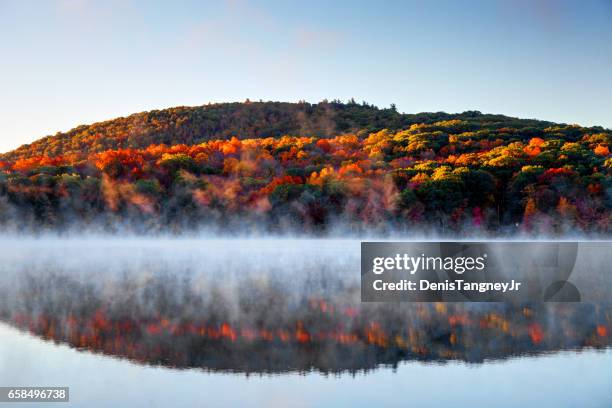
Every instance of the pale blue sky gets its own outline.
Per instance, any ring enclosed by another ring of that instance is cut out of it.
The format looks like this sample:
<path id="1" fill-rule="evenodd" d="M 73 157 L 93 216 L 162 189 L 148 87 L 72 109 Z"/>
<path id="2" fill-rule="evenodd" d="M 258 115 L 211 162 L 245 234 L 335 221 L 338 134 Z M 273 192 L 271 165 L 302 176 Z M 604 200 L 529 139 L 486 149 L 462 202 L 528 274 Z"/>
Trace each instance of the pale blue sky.
<path id="1" fill-rule="evenodd" d="M 352 97 L 384 107 L 394 102 L 401 112 L 476 110 L 564 122 L 612 127 L 612 0 L 558 1 L 338 1 L 217 1 L 99 1 L 77 0 L 52 1 L 0 0 L 0 152 L 60 130 L 145 110 L 182 105 L 198 105 L 210 102 L 254 100 L 311 101 Z"/>

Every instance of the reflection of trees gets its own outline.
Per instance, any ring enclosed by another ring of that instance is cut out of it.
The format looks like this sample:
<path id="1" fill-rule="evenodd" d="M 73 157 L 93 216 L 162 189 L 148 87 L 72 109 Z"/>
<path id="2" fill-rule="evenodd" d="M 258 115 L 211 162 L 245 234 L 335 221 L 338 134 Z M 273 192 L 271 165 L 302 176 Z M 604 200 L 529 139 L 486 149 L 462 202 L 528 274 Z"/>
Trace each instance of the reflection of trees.
<path id="1" fill-rule="evenodd" d="M 323 372 L 351 372 L 374 369 L 381 365 L 395 365 L 406 360 L 441 361 L 459 360 L 471 363 L 570 349 L 602 348 L 610 345 L 609 331 L 612 326 L 610 307 L 590 304 L 559 304 L 539 305 L 423 303 L 405 304 L 363 304 L 349 300 L 330 301 L 322 298 L 290 298 L 279 284 L 246 283 L 238 294 L 228 295 L 221 288 L 211 287 L 203 292 L 194 291 L 192 282 L 161 275 L 143 281 L 125 279 L 111 286 L 80 282 L 64 275 L 54 274 L 44 279 L 22 278 L 19 295 L 2 303 L 2 318 L 14 325 L 46 338 L 64 342 L 78 348 L 126 358 L 137 362 L 183 368 L 194 367 L 215 370 L 251 373 L 319 370 Z"/>

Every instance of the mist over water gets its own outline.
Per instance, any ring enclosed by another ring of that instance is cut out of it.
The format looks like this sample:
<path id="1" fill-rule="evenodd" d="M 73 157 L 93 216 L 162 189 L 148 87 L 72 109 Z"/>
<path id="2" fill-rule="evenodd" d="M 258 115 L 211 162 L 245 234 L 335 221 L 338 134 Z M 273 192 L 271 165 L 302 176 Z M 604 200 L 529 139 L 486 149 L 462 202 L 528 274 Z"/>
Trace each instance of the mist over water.
<path id="1" fill-rule="evenodd" d="M 0 240 L 0 256 L 4 261 L 0 267 L 5 281 L 30 276 L 37 278 L 60 274 L 101 288 L 113 282 L 124 280 L 144 281 L 155 278 L 189 280 L 191 289 L 202 293 L 212 286 L 222 287 L 227 291 L 246 289 L 245 282 L 258 280 L 262 283 L 282 284 L 286 294 L 296 295 L 307 292 L 318 296 L 334 288 L 328 286 L 329 282 L 335 280 L 357 285 L 359 281 L 359 242 L 348 240 L 226 239 L 120 238 L 114 237 L 82 238 L 72 237 L 67 239 L 37 239 L 5 238 Z"/>
<path id="2" fill-rule="evenodd" d="M 82 350 L 125 358 L 135 362 L 169 367 L 250 373 L 322 372 L 329 373 L 367 371 L 409 360 L 480 363 L 517 356 L 545 354 L 562 350 L 601 349 L 609 346 L 610 308 L 607 302 L 570 304 L 434 303 L 360 303 L 360 241 L 352 239 L 249 239 L 157 238 L 72 236 L 68 238 L 25 238 L 5 237 L 0 240 L 0 317 L 7 323 L 46 339 L 54 340 Z"/>

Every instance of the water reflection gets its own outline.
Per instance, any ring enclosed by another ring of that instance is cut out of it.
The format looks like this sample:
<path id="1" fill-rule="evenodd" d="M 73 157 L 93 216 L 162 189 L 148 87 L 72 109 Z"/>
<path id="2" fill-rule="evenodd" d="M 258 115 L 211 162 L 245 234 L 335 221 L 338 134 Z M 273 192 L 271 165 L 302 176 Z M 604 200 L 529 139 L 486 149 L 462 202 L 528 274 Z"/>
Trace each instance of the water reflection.
<path id="1" fill-rule="evenodd" d="M 197 367 L 205 370 L 251 373 L 274 373 L 318 371 L 328 373 L 367 371 L 382 366 L 397 366 L 401 361 L 412 360 L 444 362 L 454 360 L 475 363 L 526 355 L 535 355 L 569 349 L 604 348 L 611 344 L 612 308 L 601 304 L 553 304 L 523 305 L 497 304 L 363 304 L 356 301 L 357 288 L 349 288 L 344 297 L 289 296 L 290 291 L 279 281 L 245 280 L 239 292 L 225 293 L 222 285 L 207 285 L 203 288 L 185 276 L 179 277 L 175 274 L 153 274 L 143 279 L 124 276 L 115 282 L 85 282 L 65 274 L 54 272 L 43 276 L 25 273 L 19 280 L 17 294 L 12 301 L 4 301 L 0 310 L 3 321 L 47 339 L 65 343 L 77 348 L 129 359 L 139 363 L 181 368 Z"/>

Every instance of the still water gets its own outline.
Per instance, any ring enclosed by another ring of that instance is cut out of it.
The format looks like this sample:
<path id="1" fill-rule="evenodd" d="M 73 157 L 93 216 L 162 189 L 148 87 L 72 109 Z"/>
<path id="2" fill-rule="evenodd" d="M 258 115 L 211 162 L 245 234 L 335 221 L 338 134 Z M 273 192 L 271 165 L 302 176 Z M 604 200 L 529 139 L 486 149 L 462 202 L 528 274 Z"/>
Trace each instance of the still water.
<path id="1" fill-rule="evenodd" d="M 448 364 L 412 362 L 402 364 L 395 370 L 386 367 L 366 374 L 347 375 L 299 374 L 273 375 L 255 375 L 212 373 L 196 369 L 178 370 L 134 364 L 128 361 L 75 350 L 65 345 L 57 345 L 20 332 L 3 324 L 0 328 L 0 378 L 3 384 L 71 386 L 71 406 L 140 406 L 144 407 L 197 406 L 243 407 L 249 406 L 296 407 L 367 407 L 374 406 L 465 407 L 488 406 L 510 407 L 523 406 L 554 407 L 612 407 L 612 351 L 564 352 L 536 357 L 518 358 L 476 365 L 454 362 Z"/>
<path id="2" fill-rule="evenodd" d="M 33 240 L 18 239 L 2 241 L 0 273 L 0 386 L 70 386 L 71 406 L 351 406 L 469 406 L 612 407 L 611 308 L 606 304 L 555 304 L 541 305 L 475 304 L 360 304 L 359 299 L 359 242 L 350 240 L 170 240 L 105 239 Z"/>

